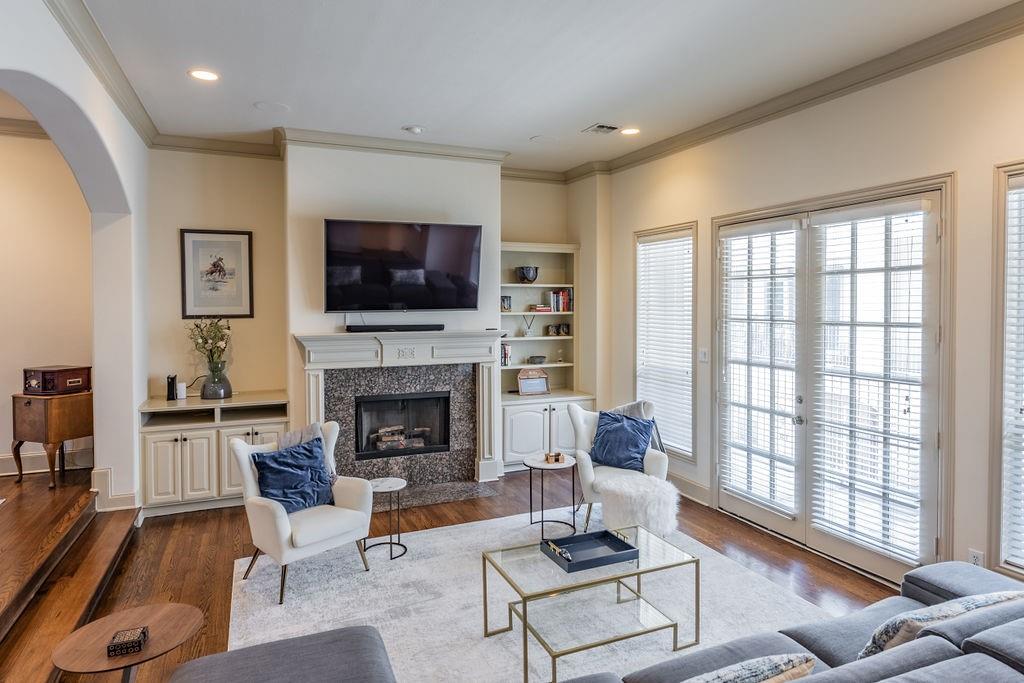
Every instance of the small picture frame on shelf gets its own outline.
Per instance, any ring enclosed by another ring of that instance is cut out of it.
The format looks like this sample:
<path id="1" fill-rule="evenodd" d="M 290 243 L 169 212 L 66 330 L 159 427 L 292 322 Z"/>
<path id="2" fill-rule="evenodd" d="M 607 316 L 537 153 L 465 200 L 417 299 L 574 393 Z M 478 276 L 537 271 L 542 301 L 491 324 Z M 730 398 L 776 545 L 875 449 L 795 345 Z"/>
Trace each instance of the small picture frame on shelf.
<path id="1" fill-rule="evenodd" d="M 551 324 L 546 327 L 546 336 L 558 336 L 562 333 L 560 332 L 561 326 L 558 324 Z"/>
<path id="2" fill-rule="evenodd" d="M 505 313 L 512 312 L 512 297 L 507 295 L 502 295 L 500 298 L 500 302 L 501 312 Z"/>
<path id="3" fill-rule="evenodd" d="M 535 369 L 523 369 L 518 373 L 517 378 L 519 393 L 522 396 L 550 394 L 549 379 L 548 374 L 543 369 L 537 368 Z"/>

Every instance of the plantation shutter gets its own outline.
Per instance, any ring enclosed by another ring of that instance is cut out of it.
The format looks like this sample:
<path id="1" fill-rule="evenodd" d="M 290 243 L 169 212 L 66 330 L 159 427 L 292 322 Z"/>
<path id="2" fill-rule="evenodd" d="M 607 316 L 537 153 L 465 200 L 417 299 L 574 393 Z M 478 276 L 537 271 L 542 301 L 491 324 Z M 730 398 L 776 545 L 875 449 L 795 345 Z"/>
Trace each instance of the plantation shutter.
<path id="1" fill-rule="evenodd" d="M 687 455 L 692 454 L 693 376 L 693 237 L 689 230 L 638 237 L 636 248 L 636 399 L 653 401 L 659 433 L 668 450 Z"/>
<path id="2" fill-rule="evenodd" d="M 1006 209 L 1004 304 L 1002 403 L 1002 491 L 1001 552 L 1005 562 L 1024 568 L 1024 177 L 1010 178 Z"/>
<path id="3" fill-rule="evenodd" d="M 810 214 L 814 286 L 813 373 L 810 522 L 816 529 L 911 564 L 921 561 L 927 541 L 922 538 L 923 510 L 934 510 L 934 501 L 922 500 L 922 492 L 934 489 L 922 485 L 923 459 L 936 457 L 937 413 L 937 366 L 938 264 L 933 262 L 937 237 L 937 193 Z"/>
<path id="4" fill-rule="evenodd" d="M 723 228 L 720 233 L 721 288 L 720 335 L 721 370 L 720 383 L 720 487 L 731 493 L 789 516 L 797 511 L 796 464 L 800 445 L 794 422 L 796 418 L 797 321 L 799 313 L 797 279 L 797 233 L 800 222 L 792 217 Z"/>

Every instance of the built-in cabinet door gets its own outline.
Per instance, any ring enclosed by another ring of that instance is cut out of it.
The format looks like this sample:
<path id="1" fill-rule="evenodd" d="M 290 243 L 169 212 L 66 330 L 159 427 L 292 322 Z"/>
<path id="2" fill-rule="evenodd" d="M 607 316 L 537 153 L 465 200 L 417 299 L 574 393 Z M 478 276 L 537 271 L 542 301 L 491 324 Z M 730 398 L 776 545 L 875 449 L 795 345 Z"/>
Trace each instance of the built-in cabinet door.
<path id="1" fill-rule="evenodd" d="M 238 438 L 248 443 L 252 443 L 252 426 L 219 429 L 219 452 L 218 456 L 219 466 L 218 476 L 219 482 L 219 495 L 223 497 L 238 496 L 242 495 L 243 489 L 242 481 L 234 454 L 230 447 L 231 439 Z"/>
<path id="2" fill-rule="evenodd" d="M 211 430 L 185 432 L 181 434 L 180 448 L 181 470 L 181 500 L 199 500 L 217 497 L 216 432 Z"/>
<path id="3" fill-rule="evenodd" d="M 180 469 L 180 436 L 174 432 L 165 434 L 148 434 L 143 437 L 145 465 L 144 486 L 145 501 L 149 505 L 178 502 L 182 500 Z"/>
<path id="4" fill-rule="evenodd" d="M 521 406 L 508 406 L 503 409 L 504 418 L 503 433 L 505 463 L 518 463 L 528 456 L 543 455 L 547 450 L 549 442 L 548 413 L 550 407 L 546 404 L 532 404 Z"/>
<path id="5" fill-rule="evenodd" d="M 574 429 L 569 414 L 568 407 L 571 403 L 554 403 L 549 406 L 550 443 L 552 452 L 559 452 L 571 455 L 575 452 L 576 446 Z M 592 401 L 576 403 L 586 410 L 592 410 Z"/>
<path id="6" fill-rule="evenodd" d="M 253 434 L 252 443 L 256 445 L 262 445 L 272 443 L 279 443 L 282 437 L 287 430 L 287 425 L 284 423 L 273 423 L 271 424 L 258 424 L 253 427 Z"/>

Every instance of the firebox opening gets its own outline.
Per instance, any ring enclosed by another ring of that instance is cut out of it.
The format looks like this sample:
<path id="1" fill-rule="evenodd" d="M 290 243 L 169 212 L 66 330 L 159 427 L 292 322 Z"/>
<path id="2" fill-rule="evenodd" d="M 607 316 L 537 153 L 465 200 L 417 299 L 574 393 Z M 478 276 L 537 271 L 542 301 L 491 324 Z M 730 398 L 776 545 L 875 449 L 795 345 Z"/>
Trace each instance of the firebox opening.
<path id="1" fill-rule="evenodd" d="M 408 394 L 395 394 L 355 397 L 355 456 L 357 460 L 449 451 L 450 447 L 450 392 L 428 392 Z"/>

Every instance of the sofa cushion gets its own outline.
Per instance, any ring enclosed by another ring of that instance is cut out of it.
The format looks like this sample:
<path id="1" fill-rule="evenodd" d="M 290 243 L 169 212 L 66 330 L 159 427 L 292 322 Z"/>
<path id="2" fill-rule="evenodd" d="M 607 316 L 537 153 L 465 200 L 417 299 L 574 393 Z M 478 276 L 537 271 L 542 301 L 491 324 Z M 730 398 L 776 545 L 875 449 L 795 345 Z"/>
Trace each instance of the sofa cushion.
<path id="1" fill-rule="evenodd" d="M 963 643 L 963 650 L 968 653 L 979 653 L 993 657 L 1021 672 L 1024 673 L 1024 619 L 1019 619 L 984 631 L 967 639 Z"/>
<path id="2" fill-rule="evenodd" d="M 927 626 L 940 623 L 977 610 L 982 610 L 999 604 L 1024 598 L 1024 593 L 1017 591 L 1004 591 L 963 597 L 903 613 L 892 617 L 877 628 L 858 656 L 862 658 L 871 656 L 913 640 Z"/>
<path id="3" fill-rule="evenodd" d="M 366 515 L 359 511 L 327 505 L 321 505 L 296 512 L 288 516 L 292 531 L 291 538 L 292 545 L 297 548 L 306 546 L 335 537 L 347 531 L 366 525 Z"/>
<path id="4" fill-rule="evenodd" d="M 1024 590 L 1024 583 L 1003 575 L 965 562 L 952 561 L 938 563 L 917 568 L 904 575 L 900 594 L 926 604 L 934 604 L 960 597 L 990 592 Z"/>
<path id="5" fill-rule="evenodd" d="M 369 626 L 354 626 L 267 643 L 200 658 L 186 663 L 176 669 L 170 679 L 172 683 L 215 681 L 219 683 L 251 683 L 255 681 L 292 681 L 306 683 L 395 683 L 395 678 L 385 647 L 377 630 Z"/>
<path id="6" fill-rule="evenodd" d="M 822 672 L 814 677 L 814 683 L 873 683 L 897 675 L 962 655 L 958 648 L 940 637 L 924 637 L 868 658 L 862 659 Z"/>
<path id="7" fill-rule="evenodd" d="M 751 659 L 688 679 L 689 683 L 780 683 L 806 677 L 813 669 L 816 659 L 809 653 L 793 653 L 795 654 L 771 655 Z"/>
<path id="8" fill-rule="evenodd" d="M 624 683 L 663 683 L 667 681 L 678 682 L 753 658 L 777 654 L 805 653 L 809 651 L 793 640 L 779 633 L 771 632 L 736 639 L 732 641 L 673 658 L 630 674 L 624 677 Z M 825 671 L 829 667 L 818 659 L 815 663 L 814 672 Z"/>
<path id="9" fill-rule="evenodd" d="M 831 667 L 839 666 L 855 660 L 878 626 L 893 616 L 922 607 L 922 603 L 903 597 L 890 597 L 875 603 L 859 611 L 836 619 L 814 622 L 782 630 L 781 632 L 802 645 Z"/>
<path id="10" fill-rule="evenodd" d="M 965 640 L 986 630 L 1020 619 L 1024 619 L 1024 600 L 1017 600 L 966 613 L 962 615 L 930 626 L 922 630 L 919 636 L 934 635 L 942 637 L 957 647 L 961 647 Z"/>
<path id="11" fill-rule="evenodd" d="M 622 683 L 622 679 L 613 673 L 603 672 L 574 678 L 564 682 L 567 683 Z"/>
<path id="12" fill-rule="evenodd" d="M 886 679 L 887 683 L 930 683 L 968 681 L 974 681 L 988 683 L 1021 683 L 1023 677 L 1011 668 L 992 658 L 979 654 L 970 654 L 940 662 L 926 667 L 907 672 L 898 676 Z"/>

